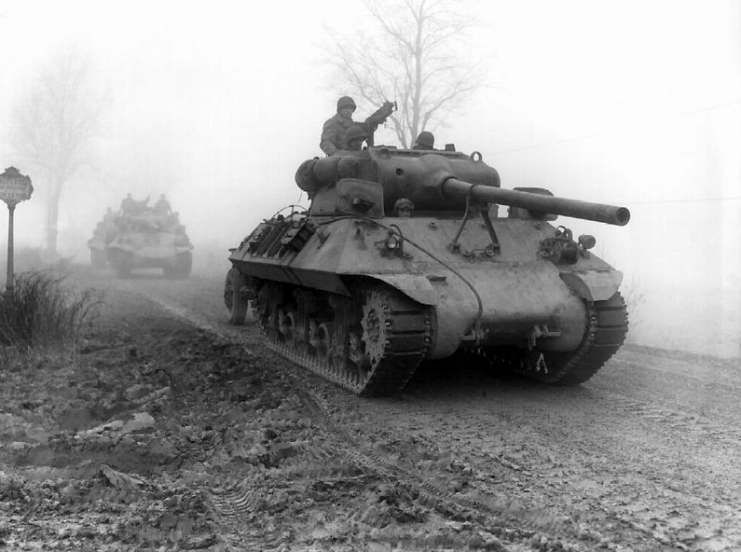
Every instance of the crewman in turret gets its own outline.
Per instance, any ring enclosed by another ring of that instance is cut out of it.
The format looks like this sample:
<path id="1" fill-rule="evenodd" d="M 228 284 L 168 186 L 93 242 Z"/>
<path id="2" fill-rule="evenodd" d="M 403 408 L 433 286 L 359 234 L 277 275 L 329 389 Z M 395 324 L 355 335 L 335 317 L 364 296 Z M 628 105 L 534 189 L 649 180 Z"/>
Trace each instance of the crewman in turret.
<path id="1" fill-rule="evenodd" d="M 363 128 L 359 125 L 353 125 L 348 130 L 344 137 L 344 141 L 346 145 L 346 150 L 353 151 L 361 151 L 363 147 L 363 144 L 367 138 L 367 135 Z"/>
<path id="2" fill-rule="evenodd" d="M 400 198 L 395 202 L 394 207 L 394 212 L 395 216 L 402 218 L 411 218 L 413 215 L 414 207 L 414 203 L 410 199 L 406 198 Z"/>
<path id="3" fill-rule="evenodd" d="M 134 200 L 132 194 L 129 192 L 122 202 L 120 208 L 120 212 L 123 214 L 131 214 L 136 211 L 138 206 L 138 201 Z"/>
<path id="4" fill-rule="evenodd" d="M 412 149 L 419 150 L 434 150 L 434 143 L 435 139 L 433 134 L 428 131 L 422 131 L 418 136 L 414 144 Z"/>
<path id="5" fill-rule="evenodd" d="M 366 132 L 366 141 L 369 146 L 373 144 L 373 135 L 378 126 L 384 123 L 396 108 L 396 102 L 386 102 L 362 123 L 354 122 L 352 116 L 357 107 L 352 97 L 342 95 L 337 102 L 337 113 L 324 123 L 319 146 L 326 155 L 332 155 L 339 150 L 348 149 L 344 139 L 348 130 L 354 125 L 360 126 Z"/>
<path id="6" fill-rule="evenodd" d="M 166 216 L 172 214 L 172 209 L 170 204 L 165 195 L 166 194 L 161 194 L 154 206 L 154 210 L 158 215 L 162 215 Z"/>

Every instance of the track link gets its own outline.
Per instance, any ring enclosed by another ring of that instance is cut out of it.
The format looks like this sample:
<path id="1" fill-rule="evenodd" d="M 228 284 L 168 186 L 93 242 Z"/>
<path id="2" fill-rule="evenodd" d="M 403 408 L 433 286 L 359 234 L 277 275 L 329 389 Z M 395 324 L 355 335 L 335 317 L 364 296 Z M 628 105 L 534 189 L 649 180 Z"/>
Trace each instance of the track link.
<path id="1" fill-rule="evenodd" d="M 393 395 L 401 392 L 429 351 L 431 339 L 432 313 L 430 308 L 414 302 L 395 289 L 380 286 L 358 287 L 352 299 L 334 300 L 325 293 L 316 303 L 322 305 L 335 305 L 331 316 L 325 308 L 324 315 L 316 323 L 324 333 L 326 352 L 322 353 L 309 336 L 301 333 L 311 325 L 307 318 L 291 326 L 290 332 L 283 331 L 271 316 L 294 290 L 279 289 L 274 285 L 269 284 L 257 306 L 256 317 L 267 346 L 282 356 L 314 373 L 359 395 L 368 397 Z M 300 335 L 295 339 L 286 339 L 293 331 Z M 315 296 L 320 292 L 312 291 Z"/>
<path id="2" fill-rule="evenodd" d="M 617 351 L 624 342 L 628 329 L 628 315 L 625 302 L 619 292 L 606 301 L 586 303 L 588 324 L 584 339 L 578 348 L 573 353 L 549 353 L 536 350 L 522 361 L 517 371 L 531 378 L 549 383 L 566 386 L 584 383 L 592 377 Z"/>

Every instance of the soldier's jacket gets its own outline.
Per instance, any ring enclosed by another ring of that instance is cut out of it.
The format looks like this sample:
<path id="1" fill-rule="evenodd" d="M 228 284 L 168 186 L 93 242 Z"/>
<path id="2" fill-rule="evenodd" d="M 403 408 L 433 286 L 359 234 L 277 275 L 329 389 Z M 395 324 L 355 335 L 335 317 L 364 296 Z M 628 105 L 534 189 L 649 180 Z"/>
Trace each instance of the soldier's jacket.
<path id="1" fill-rule="evenodd" d="M 338 151 L 348 149 L 345 139 L 345 135 L 348 129 L 354 125 L 361 127 L 367 134 L 366 142 L 369 146 L 373 144 L 373 135 L 378 125 L 373 123 L 370 116 L 363 122 L 356 122 L 351 118 L 344 118 L 338 113 L 324 123 L 320 144 L 320 147 L 325 154 L 332 155 Z"/>
<path id="2" fill-rule="evenodd" d="M 352 118 L 346 118 L 339 113 L 329 119 L 324 123 L 320 143 L 320 147 L 325 154 L 332 155 L 337 151 L 345 148 L 344 140 L 344 136 L 348 129 L 355 124 Z"/>

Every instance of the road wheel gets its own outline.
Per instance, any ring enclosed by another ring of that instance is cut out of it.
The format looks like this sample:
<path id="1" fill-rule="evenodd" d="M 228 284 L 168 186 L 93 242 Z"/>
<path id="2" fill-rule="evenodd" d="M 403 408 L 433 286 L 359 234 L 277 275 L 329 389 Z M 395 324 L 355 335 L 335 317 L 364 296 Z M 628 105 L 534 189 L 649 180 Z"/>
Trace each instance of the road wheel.
<path id="1" fill-rule="evenodd" d="M 181 253 L 177 255 L 173 264 L 166 264 L 162 267 L 164 276 L 169 279 L 183 279 L 188 277 L 191 271 L 192 265 L 192 255 L 190 251 L 185 253 Z"/>
<path id="2" fill-rule="evenodd" d="M 126 278 L 130 277 L 134 262 L 133 258 L 130 254 L 122 252 L 115 252 L 111 260 L 111 264 L 117 277 L 122 278 Z"/>
<path id="3" fill-rule="evenodd" d="M 232 267 L 228 272 L 225 280 L 224 299 L 225 305 L 229 311 L 229 323 L 233 325 L 243 325 L 245 321 L 246 316 L 249 305 L 248 292 L 249 282 L 246 276 L 240 273 L 236 268 Z"/>
<path id="4" fill-rule="evenodd" d="M 192 267 L 192 253 L 189 251 L 176 256 L 175 271 L 176 277 L 181 278 L 187 278 L 190 274 Z"/>

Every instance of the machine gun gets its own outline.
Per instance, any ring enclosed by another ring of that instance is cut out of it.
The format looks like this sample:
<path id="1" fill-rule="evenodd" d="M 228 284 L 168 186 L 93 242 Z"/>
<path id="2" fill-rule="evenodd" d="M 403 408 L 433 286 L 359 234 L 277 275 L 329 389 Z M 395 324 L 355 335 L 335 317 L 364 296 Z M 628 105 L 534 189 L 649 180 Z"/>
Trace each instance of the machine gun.
<path id="1" fill-rule="evenodd" d="M 374 145 L 373 140 L 373 134 L 377 129 L 379 125 L 384 124 L 389 116 L 398 109 L 396 101 L 385 101 L 382 106 L 369 116 L 364 123 L 368 137 L 365 142 L 370 146 Z"/>
<path id="2" fill-rule="evenodd" d="M 366 124 L 373 127 L 373 131 L 381 124 L 383 124 L 392 113 L 397 110 L 397 103 L 394 101 L 385 101 L 382 106 L 366 119 Z"/>

